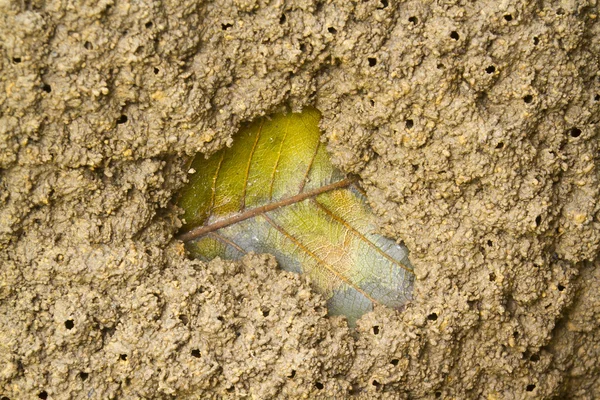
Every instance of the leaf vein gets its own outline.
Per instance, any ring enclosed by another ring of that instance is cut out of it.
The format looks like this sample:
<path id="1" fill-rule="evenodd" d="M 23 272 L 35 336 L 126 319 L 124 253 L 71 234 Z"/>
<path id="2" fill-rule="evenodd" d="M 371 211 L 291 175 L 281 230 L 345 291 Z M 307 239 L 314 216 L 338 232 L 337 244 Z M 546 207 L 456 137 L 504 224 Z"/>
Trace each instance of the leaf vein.
<path id="1" fill-rule="evenodd" d="M 311 171 L 319 149 L 321 145 L 321 144 L 320 140 L 319 142 L 318 140 L 316 148 L 309 163 L 303 179 L 301 182 L 298 193 L 302 193 L 307 182 L 308 177 L 310 172 Z"/>
<path id="2" fill-rule="evenodd" d="M 208 214 L 209 215 L 211 214 L 213 209 L 214 209 L 216 196 L 216 187 L 218 179 L 222 164 L 224 159 L 225 151 L 222 151 L 220 160 L 218 164 L 217 169 L 213 178 L 212 186 L 211 191 L 211 203 Z M 207 220 L 208 222 L 208 217 Z"/>
<path id="3" fill-rule="evenodd" d="M 345 283 L 363 295 L 368 299 L 374 304 L 380 304 L 368 294 L 355 284 L 335 270 L 332 266 L 328 264 L 307 248 L 297 239 L 283 228 L 277 224 L 269 217 L 265 214 L 261 215 L 266 219 L 266 221 L 270 224 L 282 234 L 296 245 L 296 247 L 300 249 L 311 257 L 329 271 L 337 278 Z"/>
<path id="4" fill-rule="evenodd" d="M 269 199 L 272 200 L 275 175 L 280 161 L 284 143 L 288 135 L 289 121 L 288 119 L 286 122 L 286 127 L 284 135 L 280 144 L 275 165 L 274 166 L 273 171 L 271 176 L 269 194 Z"/>
<path id="5" fill-rule="evenodd" d="M 360 239 L 367 243 L 370 247 L 374 248 L 377 252 L 391 262 L 401 268 L 410 272 L 413 272 L 409 268 L 388 255 L 375 244 L 365 236 L 358 231 L 353 227 L 346 221 L 336 215 L 324 205 L 314 198 L 312 200 L 317 206 L 320 209 L 325 213 L 331 218 L 344 226 L 351 232 Z"/>
<path id="6" fill-rule="evenodd" d="M 231 246 L 232 247 L 239 251 L 240 253 L 247 254 L 248 252 L 231 240 L 215 232 L 210 232 L 209 235 L 222 242 L 227 245 Z"/>
<path id="7" fill-rule="evenodd" d="M 242 200 L 241 209 L 244 210 L 245 206 L 249 174 L 254 154 L 263 128 L 265 119 L 263 117 L 259 128 L 252 148 L 249 156 L 245 174 L 245 178 L 243 187 Z"/>

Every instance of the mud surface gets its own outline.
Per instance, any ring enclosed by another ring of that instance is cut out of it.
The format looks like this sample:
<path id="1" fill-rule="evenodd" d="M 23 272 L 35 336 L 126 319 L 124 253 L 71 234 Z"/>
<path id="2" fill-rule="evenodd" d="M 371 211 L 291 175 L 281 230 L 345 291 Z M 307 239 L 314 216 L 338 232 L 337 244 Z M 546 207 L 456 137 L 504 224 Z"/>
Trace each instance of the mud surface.
<path id="1" fill-rule="evenodd" d="M 563 398 L 591 399 L 600 397 L 600 264 L 599 123 L 600 107 L 600 11 L 595 1 L 530 2 L 314 1 L 153 1 L 47 2 L 2 0 L 0 12 L 0 399 L 269 398 L 452 398 L 470 399 Z M 181 223 L 171 199 L 187 178 L 187 158 L 198 151 L 210 154 L 228 143 L 241 123 L 286 107 L 297 110 L 311 104 L 322 110 L 324 134 L 336 165 L 359 175 L 386 234 L 407 243 L 417 275 L 414 301 L 404 313 L 382 308 L 362 318 L 355 333 L 339 318 L 326 318 L 324 305 L 302 277 L 280 271 L 269 256 L 251 256 L 238 263 L 189 261 L 174 235 Z"/>

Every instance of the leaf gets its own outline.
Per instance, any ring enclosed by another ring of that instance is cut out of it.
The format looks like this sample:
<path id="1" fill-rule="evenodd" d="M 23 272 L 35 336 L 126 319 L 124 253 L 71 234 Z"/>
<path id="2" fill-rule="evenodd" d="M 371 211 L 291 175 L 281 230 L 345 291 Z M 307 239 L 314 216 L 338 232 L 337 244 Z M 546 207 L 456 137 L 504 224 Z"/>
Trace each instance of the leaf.
<path id="1" fill-rule="evenodd" d="M 312 108 L 298 114 L 277 114 L 270 119 L 260 118 L 243 129 L 231 148 L 223 149 L 207 160 L 199 154 L 191 165 L 195 172 L 179 198 L 179 204 L 185 211 L 182 239 L 193 256 L 205 259 L 217 257 L 236 260 L 249 251 L 274 254 L 283 270 L 310 274 L 314 287 L 326 297 L 330 315 L 346 315 L 351 325 L 364 313 L 372 310 L 374 302 L 399 309 L 411 296 L 414 277 L 406 248 L 378 234 L 376 220 L 355 180 L 347 177 L 332 166 L 324 146 L 320 141 L 319 112 Z"/>

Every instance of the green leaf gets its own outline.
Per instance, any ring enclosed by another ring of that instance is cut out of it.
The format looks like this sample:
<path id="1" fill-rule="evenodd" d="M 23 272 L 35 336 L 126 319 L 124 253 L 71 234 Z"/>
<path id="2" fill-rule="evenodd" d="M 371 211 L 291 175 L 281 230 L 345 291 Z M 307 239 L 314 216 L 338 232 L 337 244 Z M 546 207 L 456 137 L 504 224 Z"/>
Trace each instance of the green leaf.
<path id="1" fill-rule="evenodd" d="M 406 248 L 378 234 L 376 220 L 355 180 L 347 177 L 332 166 L 324 146 L 320 141 L 319 112 L 313 108 L 298 114 L 278 114 L 268 118 L 260 118 L 241 130 L 232 147 L 220 151 L 207 160 L 199 154 L 191 165 L 196 171 L 180 195 L 179 204 L 185 211 L 182 239 L 193 256 L 205 259 L 217 257 L 236 260 L 249 251 L 274 254 L 283 269 L 309 274 L 316 289 L 326 297 L 330 315 L 346 315 L 351 325 L 364 313 L 372 310 L 374 302 L 398 309 L 410 299 L 414 277 Z"/>

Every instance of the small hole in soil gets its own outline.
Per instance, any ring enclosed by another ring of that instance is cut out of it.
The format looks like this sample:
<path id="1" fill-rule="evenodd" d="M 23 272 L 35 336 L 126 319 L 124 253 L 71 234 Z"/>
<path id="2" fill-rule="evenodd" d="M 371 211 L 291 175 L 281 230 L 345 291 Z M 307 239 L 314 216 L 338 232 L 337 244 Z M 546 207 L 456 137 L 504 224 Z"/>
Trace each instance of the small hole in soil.
<path id="1" fill-rule="evenodd" d="M 561 284 L 560 283 L 557 287 L 558 290 L 562 292 L 562 290 L 563 292 L 565 288 L 566 287 Z"/>
<path id="2" fill-rule="evenodd" d="M 399 364 L 399 360 L 397 359 L 393 359 L 390 361 L 390 365 L 391 364 L 395 366 L 397 366 Z"/>
<path id="3" fill-rule="evenodd" d="M 540 359 L 540 358 L 538 354 L 534 354 L 530 356 L 530 361 L 535 362 L 539 361 Z"/>
<path id="4" fill-rule="evenodd" d="M 287 377 L 291 379 L 293 379 L 295 377 L 296 373 L 296 372 L 293 368 L 290 373 Z"/>
<path id="5" fill-rule="evenodd" d="M 492 240 L 487 240 L 487 244 L 490 248 L 491 246 L 492 248 L 493 244 Z"/>
<path id="6" fill-rule="evenodd" d="M 377 388 L 379 388 L 381 385 L 377 380 L 373 380 L 372 383 L 372 385 L 376 387 Z"/>
<path id="7" fill-rule="evenodd" d="M 149 21 L 145 23 L 145 27 L 148 28 L 148 29 L 153 27 L 153 22 L 151 21 Z"/>
<path id="8" fill-rule="evenodd" d="M 526 386 L 526 391 L 530 392 L 534 390 L 536 386 L 535 384 L 530 384 Z"/>
<path id="9" fill-rule="evenodd" d="M 200 358 L 201 356 L 200 350 L 198 349 L 194 349 L 191 351 L 191 355 L 196 358 Z"/>
<path id="10" fill-rule="evenodd" d="M 328 32 L 332 34 L 336 34 L 337 33 L 337 29 L 333 27 L 328 27 Z"/>
<path id="11" fill-rule="evenodd" d="M 379 9 L 382 9 L 388 7 L 389 3 L 389 1 L 387 0 L 380 0 L 381 6 Z"/>
<path id="12" fill-rule="evenodd" d="M 189 319 L 187 315 L 183 314 L 180 314 L 179 317 L 180 321 L 185 325 L 187 325 L 189 323 Z"/>
<path id="13" fill-rule="evenodd" d="M 558 8 L 556 12 L 557 15 L 564 15 L 565 13 L 564 9 L 562 8 Z"/>
<path id="14" fill-rule="evenodd" d="M 233 24 L 229 23 L 223 23 L 225 24 L 221 24 L 222 31 L 223 30 L 227 30 L 233 27 Z"/>
<path id="15" fill-rule="evenodd" d="M 502 149 L 504 147 L 504 143 L 503 142 L 499 142 L 496 146 L 495 148 L 498 149 Z"/>
<path id="16" fill-rule="evenodd" d="M 509 22 L 512 21 L 513 18 L 511 14 L 505 14 L 507 15 L 503 15 L 505 16 L 503 17 L 505 21 Z"/>
<path id="17" fill-rule="evenodd" d="M 369 66 L 373 67 L 374 66 L 377 64 L 377 59 L 375 58 L 369 57 L 368 60 Z"/>
<path id="18" fill-rule="evenodd" d="M 265 317 L 269 316 L 270 312 L 270 310 L 266 309 L 262 311 L 262 315 Z"/>
<path id="19" fill-rule="evenodd" d="M 11 399 L 5 396 L 3 397 L 1 397 L 0 400 L 9 400 Z"/>
<path id="20" fill-rule="evenodd" d="M 412 16 L 408 18 L 408 21 L 415 25 L 418 23 L 418 18 L 416 16 Z"/>
<path id="21" fill-rule="evenodd" d="M 533 44 L 537 46 L 539 43 L 539 39 L 538 37 L 534 37 L 533 40 Z"/>
<path id="22" fill-rule="evenodd" d="M 375 106 L 375 104 L 374 100 L 371 99 L 370 102 L 371 106 Z"/>
<path id="23" fill-rule="evenodd" d="M 38 394 L 38 398 L 43 399 L 47 399 L 48 397 L 48 393 L 46 391 L 42 391 Z"/>
<path id="24" fill-rule="evenodd" d="M 12 59 L 14 63 L 21 63 L 22 59 L 19 57 L 13 57 L 13 59 Z"/>
<path id="25" fill-rule="evenodd" d="M 119 360 L 126 361 L 127 361 L 127 354 L 120 354 L 119 358 L 121 359 Z"/>
<path id="26" fill-rule="evenodd" d="M 519 333 L 518 331 L 514 331 L 513 334 L 513 336 L 515 339 L 519 337 Z"/>
<path id="27" fill-rule="evenodd" d="M 380 330 L 379 327 L 380 326 L 373 326 L 372 329 L 374 334 L 377 335 L 378 335 Z"/>
<path id="28" fill-rule="evenodd" d="M 51 93 L 52 89 L 50 85 L 48 84 L 43 84 L 42 86 L 42 90 L 47 93 Z"/>
<path id="29" fill-rule="evenodd" d="M 582 132 L 579 128 L 575 127 L 573 127 L 570 131 L 570 136 L 576 138 L 580 136 Z"/>
<path id="30" fill-rule="evenodd" d="M 405 121 L 405 125 L 407 129 L 409 129 L 413 128 L 414 124 L 414 121 L 412 119 L 408 119 Z"/>
<path id="31" fill-rule="evenodd" d="M 117 124 L 123 124 L 127 122 L 128 121 L 128 117 L 125 115 L 121 115 L 117 120 Z"/>
<path id="32" fill-rule="evenodd" d="M 460 38 L 459 34 L 457 33 L 459 32 L 453 31 L 450 33 L 450 37 L 455 40 L 459 40 Z"/>
<path id="33" fill-rule="evenodd" d="M 438 317 L 437 313 L 432 313 L 427 316 L 428 321 L 429 320 L 432 321 L 436 321 Z"/>
<path id="34" fill-rule="evenodd" d="M 217 319 L 222 322 L 224 322 L 224 317 L 222 316 L 218 316 Z"/>
<path id="35" fill-rule="evenodd" d="M 436 68 L 440 70 L 445 68 L 444 65 L 445 64 L 440 63 L 438 64 L 437 64 Z"/>
<path id="36" fill-rule="evenodd" d="M 442 397 L 441 396 L 441 392 L 440 391 L 436 391 L 435 393 L 435 397 L 438 398 Z"/>
<path id="37" fill-rule="evenodd" d="M 322 390 L 324 387 L 324 385 L 320 382 L 315 382 L 315 385 L 317 389 Z"/>
<path id="38" fill-rule="evenodd" d="M 91 42 L 87 41 L 84 44 L 84 48 L 88 50 L 92 50 L 93 48 L 93 46 Z"/>
<path id="39" fill-rule="evenodd" d="M 64 323 L 66 329 L 71 330 L 74 326 L 74 322 L 71 318 L 70 320 L 66 320 Z"/>
<path id="40" fill-rule="evenodd" d="M 541 220 L 542 220 L 540 215 L 538 215 L 535 219 L 536 226 L 540 226 L 541 222 Z"/>
<path id="41" fill-rule="evenodd" d="M 489 274 L 489 281 L 492 282 L 496 280 L 496 274 L 492 272 L 492 273 Z"/>
<path id="42" fill-rule="evenodd" d="M 299 49 L 302 53 L 303 52 L 306 50 L 306 45 L 305 43 L 301 43 L 299 47 Z"/>
<path id="43" fill-rule="evenodd" d="M 533 96 L 528 94 L 523 97 L 523 101 L 528 104 L 532 103 L 533 99 Z"/>
<path id="44" fill-rule="evenodd" d="M 488 66 L 485 70 L 487 72 L 485 73 L 491 74 L 495 72 L 496 70 L 495 66 L 493 65 Z"/>
<path id="45" fill-rule="evenodd" d="M 282 14 L 279 20 L 280 25 L 281 24 L 284 24 L 285 23 L 287 19 L 285 14 Z"/>
<path id="46" fill-rule="evenodd" d="M 594 97 L 594 101 L 600 101 L 600 94 L 596 94 Z"/>
<path id="47" fill-rule="evenodd" d="M 88 376 L 89 378 L 89 373 L 85 372 L 84 373 L 83 371 L 78 374 L 80 379 L 83 381 L 87 380 Z"/>
<path id="48" fill-rule="evenodd" d="M 159 68 L 154 67 L 153 69 L 153 73 L 156 74 L 158 74 L 160 72 Z"/>
<path id="49" fill-rule="evenodd" d="M 231 393 L 235 391 L 235 386 L 231 385 L 233 386 L 231 386 L 225 390 L 229 393 Z"/>
<path id="50" fill-rule="evenodd" d="M 477 308 L 478 304 L 478 302 L 474 300 L 468 300 L 467 303 L 470 309 L 474 309 Z"/>

